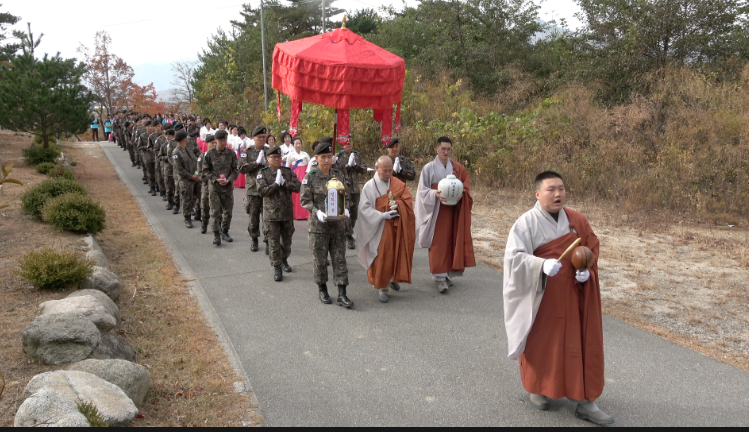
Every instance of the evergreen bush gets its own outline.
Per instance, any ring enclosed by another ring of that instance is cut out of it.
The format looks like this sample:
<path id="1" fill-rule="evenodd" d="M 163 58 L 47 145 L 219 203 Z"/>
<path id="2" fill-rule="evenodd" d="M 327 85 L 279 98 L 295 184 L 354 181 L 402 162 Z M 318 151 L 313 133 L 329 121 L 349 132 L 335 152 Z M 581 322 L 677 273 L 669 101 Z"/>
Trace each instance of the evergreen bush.
<path id="1" fill-rule="evenodd" d="M 50 162 L 46 162 L 35 165 L 35 168 L 39 173 L 44 174 L 48 174 L 53 170 L 54 170 L 56 166 L 54 163 Z"/>
<path id="2" fill-rule="evenodd" d="M 46 180 L 30 189 L 21 196 L 22 210 L 24 214 L 35 216 L 41 216 L 43 205 L 50 199 L 64 194 L 73 192 L 83 195 L 87 194 L 85 188 L 76 181 L 62 178 Z"/>
<path id="3" fill-rule="evenodd" d="M 61 178 L 71 180 L 76 180 L 74 173 L 70 170 L 66 168 L 62 165 L 56 165 L 55 168 L 48 172 L 48 176 L 55 178 Z"/>
<path id="4" fill-rule="evenodd" d="M 35 144 L 22 150 L 23 157 L 26 164 L 34 166 L 43 163 L 53 163 L 60 155 L 60 149 L 55 145 L 50 145 L 47 149 L 42 146 Z"/>
<path id="5" fill-rule="evenodd" d="M 19 260 L 19 275 L 40 289 L 57 291 L 80 286 L 93 271 L 94 261 L 85 258 L 81 253 L 63 251 L 59 252 L 49 248 L 38 251 L 31 251 Z"/>
<path id="6" fill-rule="evenodd" d="M 42 217 L 45 222 L 49 223 L 57 229 L 81 233 L 90 233 L 95 234 L 101 232 L 105 227 L 106 213 L 99 203 L 88 196 L 77 193 L 69 193 L 53 198 L 47 201 L 42 210 Z"/>

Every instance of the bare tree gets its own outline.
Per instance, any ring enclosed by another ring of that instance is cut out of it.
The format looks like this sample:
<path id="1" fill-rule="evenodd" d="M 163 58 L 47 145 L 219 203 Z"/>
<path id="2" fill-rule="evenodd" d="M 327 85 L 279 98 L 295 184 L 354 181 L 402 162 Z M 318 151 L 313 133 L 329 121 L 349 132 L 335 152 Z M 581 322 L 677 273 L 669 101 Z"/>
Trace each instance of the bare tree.
<path id="1" fill-rule="evenodd" d="M 174 102 L 181 104 L 191 104 L 195 96 L 195 91 L 193 83 L 193 72 L 198 63 L 197 61 L 175 61 L 170 65 L 174 74 L 171 84 L 175 86 L 175 89 L 173 90 Z"/>

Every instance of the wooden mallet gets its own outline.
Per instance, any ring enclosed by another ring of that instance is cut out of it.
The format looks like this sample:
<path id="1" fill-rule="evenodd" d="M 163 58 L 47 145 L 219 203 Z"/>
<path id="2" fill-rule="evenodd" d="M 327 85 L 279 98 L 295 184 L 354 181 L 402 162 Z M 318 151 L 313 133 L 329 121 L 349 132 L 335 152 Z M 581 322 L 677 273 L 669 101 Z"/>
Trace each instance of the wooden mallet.
<path id="1" fill-rule="evenodd" d="M 573 242 L 557 260 L 557 262 L 560 262 L 571 252 L 581 243 L 581 239 L 579 238 Z"/>

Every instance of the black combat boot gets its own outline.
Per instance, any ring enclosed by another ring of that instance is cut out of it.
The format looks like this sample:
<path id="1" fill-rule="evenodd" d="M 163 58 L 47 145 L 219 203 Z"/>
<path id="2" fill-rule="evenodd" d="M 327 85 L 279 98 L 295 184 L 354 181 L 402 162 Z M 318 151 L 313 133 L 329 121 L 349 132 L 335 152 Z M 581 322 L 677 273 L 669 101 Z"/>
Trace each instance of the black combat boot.
<path id="1" fill-rule="evenodd" d="M 256 238 L 252 238 L 252 242 L 251 249 L 252 252 L 256 252 L 259 250 L 258 245 L 258 239 Z"/>
<path id="2" fill-rule="evenodd" d="M 265 255 L 269 256 L 269 244 L 267 240 L 267 239 L 264 240 L 265 244 Z"/>
<path id="3" fill-rule="evenodd" d="M 214 234 L 214 239 L 213 244 L 217 246 L 220 246 L 221 244 L 221 234 L 219 231 L 215 231 Z"/>
<path id="4" fill-rule="evenodd" d="M 292 271 L 292 269 L 288 263 L 288 262 L 285 258 L 282 263 L 282 267 L 283 271 L 287 273 L 291 273 Z"/>
<path id="5" fill-rule="evenodd" d="M 166 210 L 172 210 L 174 207 L 174 201 L 172 199 L 168 199 L 168 204 L 167 202 Z"/>
<path id="6" fill-rule="evenodd" d="M 161 196 L 163 201 L 167 201 L 166 192 L 165 190 L 160 190 L 160 196 Z"/>
<path id="7" fill-rule="evenodd" d="M 202 217 L 201 210 L 199 209 L 195 211 L 194 217 L 195 221 L 202 221 Z"/>
<path id="8" fill-rule="evenodd" d="M 140 164 L 138 163 L 136 163 L 136 168 L 138 169 L 142 169 Z"/>
<path id="9" fill-rule="evenodd" d="M 353 237 L 354 236 L 347 236 L 348 244 L 348 248 L 352 250 L 356 249 L 355 241 Z"/>
<path id="10" fill-rule="evenodd" d="M 319 298 L 322 303 L 327 305 L 328 304 L 332 304 L 332 301 L 328 293 L 327 285 L 325 284 L 321 284 L 323 285 L 319 285 Z"/>
<path id="11" fill-rule="evenodd" d="M 200 229 L 201 234 L 205 234 L 207 233 L 208 223 L 208 218 L 203 219 L 201 225 L 201 231 Z"/>
<path id="12" fill-rule="evenodd" d="M 223 240 L 230 243 L 234 241 L 233 240 L 229 235 L 229 234 L 228 230 L 223 230 L 221 235 Z"/>
<path id="13" fill-rule="evenodd" d="M 172 213 L 176 215 L 177 214 L 179 214 L 180 210 L 180 204 L 178 203 L 176 203 Z"/>
<path id="14" fill-rule="evenodd" d="M 283 279 L 283 271 L 282 266 L 275 266 L 274 269 L 274 281 L 279 282 L 281 282 Z"/>
<path id="15" fill-rule="evenodd" d="M 149 184 L 147 179 L 145 178 L 147 177 L 143 177 L 142 180 L 144 185 L 148 185 Z"/>
<path id="16" fill-rule="evenodd" d="M 136 167 L 139 165 L 135 162 L 132 162 L 131 168 L 132 167 Z"/>
<path id="17" fill-rule="evenodd" d="M 349 309 L 354 306 L 354 303 L 350 300 L 348 298 L 346 294 L 346 289 L 347 287 L 343 285 L 339 285 L 338 288 L 339 292 L 339 296 L 337 300 L 338 305 Z"/>
<path id="18" fill-rule="evenodd" d="M 191 216 L 187 215 L 189 216 L 185 216 L 185 224 L 188 229 L 192 229 L 193 227 L 192 220 Z"/>
<path id="19" fill-rule="evenodd" d="M 151 196 L 156 196 L 157 194 L 156 188 L 153 186 L 151 186 L 151 188 L 150 192 Z"/>

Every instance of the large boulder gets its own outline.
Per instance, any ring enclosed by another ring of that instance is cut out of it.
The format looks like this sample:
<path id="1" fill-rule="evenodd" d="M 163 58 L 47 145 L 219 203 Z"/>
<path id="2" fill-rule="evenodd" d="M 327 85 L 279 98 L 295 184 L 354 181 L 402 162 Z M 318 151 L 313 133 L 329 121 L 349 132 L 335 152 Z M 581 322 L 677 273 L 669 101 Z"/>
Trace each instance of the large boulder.
<path id="1" fill-rule="evenodd" d="M 118 387 L 93 374 L 77 371 L 54 371 L 35 376 L 29 383 L 24 391 L 24 397 L 28 398 L 40 392 L 49 391 L 60 393 L 72 401 L 88 402 L 94 404 L 102 417 L 111 427 L 128 426 L 138 414 L 138 410 L 130 398 Z"/>
<path id="2" fill-rule="evenodd" d="M 101 334 L 101 340 L 99 344 L 95 349 L 89 358 L 102 360 L 115 359 L 128 360 L 126 361 L 135 362 L 137 358 L 136 352 L 125 339 L 119 336 L 110 334 Z"/>
<path id="3" fill-rule="evenodd" d="M 116 274 L 103 267 L 94 267 L 92 275 L 87 278 L 83 285 L 82 289 L 93 289 L 103 292 L 109 296 L 113 301 L 118 302 L 121 290 L 120 282 Z"/>
<path id="4" fill-rule="evenodd" d="M 88 251 L 85 257 L 94 261 L 96 266 L 104 268 L 109 270 L 108 261 L 97 241 L 93 237 L 91 234 L 84 238 Z"/>
<path id="5" fill-rule="evenodd" d="M 25 400 L 16 413 L 14 421 L 14 427 L 91 427 L 85 416 L 80 412 L 75 402 L 64 395 L 54 391 L 39 391 Z"/>
<path id="6" fill-rule="evenodd" d="M 92 296 L 82 296 L 78 297 L 43 302 L 39 307 L 42 316 L 56 314 L 66 314 L 81 315 L 91 320 L 102 332 L 106 332 L 116 327 L 120 324 L 118 310 L 116 316 L 111 313 L 98 299 Z"/>
<path id="7" fill-rule="evenodd" d="M 118 323 L 121 323 L 120 316 L 120 311 L 118 307 L 110 297 L 101 291 L 88 289 L 83 289 L 81 290 L 75 291 L 66 297 L 69 298 L 73 298 L 87 296 L 92 296 L 98 300 L 104 307 L 107 311 L 117 319 Z"/>
<path id="8" fill-rule="evenodd" d="M 73 370 L 85 372 L 93 374 L 117 386 L 124 391 L 137 406 L 141 406 L 144 402 L 151 383 L 151 379 L 150 372 L 142 366 L 128 361 L 115 359 L 113 360 L 98 360 L 90 359 L 67 366 L 67 370 Z"/>
<path id="9" fill-rule="evenodd" d="M 22 342 L 24 352 L 45 364 L 52 365 L 58 365 L 80 361 L 88 357 L 101 342 L 101 333 L 93 322 L 84 316 L 67 314 L 40 315 L 25 329 L 22 335 Z"/>

